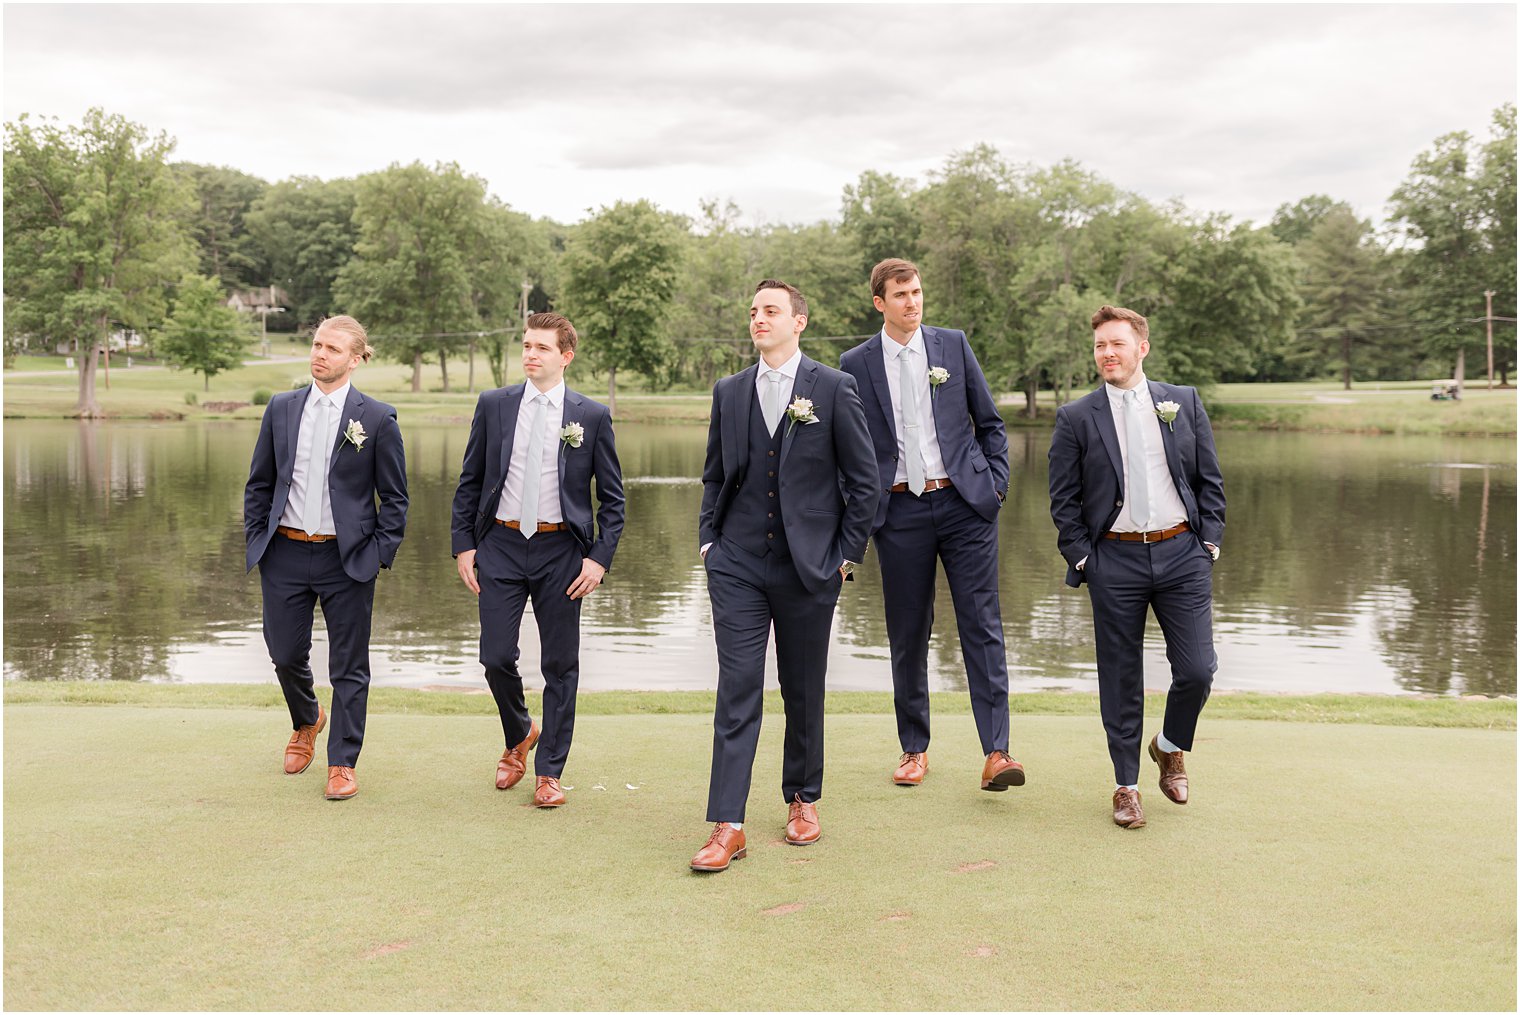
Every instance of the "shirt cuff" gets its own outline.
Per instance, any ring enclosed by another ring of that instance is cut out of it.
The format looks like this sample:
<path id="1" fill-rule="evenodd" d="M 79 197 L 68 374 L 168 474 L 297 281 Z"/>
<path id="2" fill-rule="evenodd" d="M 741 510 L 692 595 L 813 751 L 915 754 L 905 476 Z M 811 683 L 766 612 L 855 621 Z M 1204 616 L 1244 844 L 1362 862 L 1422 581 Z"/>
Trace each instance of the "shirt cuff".
<path id="1" fill-rule="evenodd" d="M 705 555 L 713 544 L 711 541 L 700 546 L 699 555 L 705 560 Z"/>

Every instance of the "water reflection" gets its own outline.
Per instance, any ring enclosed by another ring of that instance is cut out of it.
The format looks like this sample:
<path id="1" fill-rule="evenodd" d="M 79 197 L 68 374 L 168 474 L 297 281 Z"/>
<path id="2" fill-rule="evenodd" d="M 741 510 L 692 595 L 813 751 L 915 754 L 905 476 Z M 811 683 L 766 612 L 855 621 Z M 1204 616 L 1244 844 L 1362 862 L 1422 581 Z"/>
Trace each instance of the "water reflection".
<path id="1" fill-rule="evenodd" d="M 1220 689 L 1514 694 L 1516 685 L 1515 612 L 1516 469 L 1512 441 L 1228 433 L 1219 438 L 1230 508 L 1224 556 L 1215 574 Z M 256 429 L 251 422 L 100 424 L 16 421 L 5 425 L 5 676 L 12 679 L 147 679 L 254 682 L 273 680 L 260 634 L 258 578 L 242 572 L 241 490 Z M 596 688 L 712 688 L 716 682 L 711 618 L 695 541 L 704 427 L 623 425 L 617 431 L 628 491 L 628 525 L 611 574 L 584 607 L 583 687 Z M 412 519 L 394 572 L 382 575 L 376 599 L 373 671 L 378 685 L 482 687 L 474 597 L 459 583 L 449 551 L 449 508 L 467 433 L 463 426 L 407 426 Z M 1002 600 L 1012 682 L 1016 690 L 1096 687 L 1086 592 L 1065 589 L 1046 499 L 1047 431 L 1011 433 L 1013 484 L 1000 522 Z M 831 688 L 889 689 L 878 573 L 870 558 L 840 600 L 830 664 Z M 941 580 L 929 670 L 936 690 L 965 687 L 946 586 Z M 1145 655 L 1151 685 L 1166 683 L 1164 647 L 1152 624 Z M 529 615 L 523 634 L 525 670 L 537 659 L 537 634 Z M 319 626 L 318 673 L 326 660 Z"/>

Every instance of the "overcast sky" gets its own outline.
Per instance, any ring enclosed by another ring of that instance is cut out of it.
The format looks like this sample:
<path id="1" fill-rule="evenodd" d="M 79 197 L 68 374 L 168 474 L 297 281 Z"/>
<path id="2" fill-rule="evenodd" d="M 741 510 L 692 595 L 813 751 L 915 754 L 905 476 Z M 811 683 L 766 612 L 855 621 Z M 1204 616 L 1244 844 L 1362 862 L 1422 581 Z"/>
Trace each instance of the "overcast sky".
<path id="1" fill-rule="evenodd" d="M 272 181 L 295 175 L 350 176 L 400 162 L 456 161 L 518 210 L 571 223 L 603 203 L 647 197 L 666 209 L 694 214 L 701 198 L 733 199 L 750 221 L 808 222 L 837 216 L 842 187 L 871 169 L 924 180 L 952 153 L 986 141 L 1011 160 L 1046 165 L 1069 156 L 1121 187 L 1159 201 L 1178 196 L 1190 207 L 1264 222 L 1279 204 L 1326 192 L 1378 220 L 1414 156 L 1442 133 L 1462 128 L 1486 138 L 1491 111 L 1515 97 L 1516 6 L 1369 6 L 501 5 L 7 5 L 4 9 L 4 118 L 47 113 L 72 123 L 94 104 L 177 138 L 179 159 L 231 166 Z"/>

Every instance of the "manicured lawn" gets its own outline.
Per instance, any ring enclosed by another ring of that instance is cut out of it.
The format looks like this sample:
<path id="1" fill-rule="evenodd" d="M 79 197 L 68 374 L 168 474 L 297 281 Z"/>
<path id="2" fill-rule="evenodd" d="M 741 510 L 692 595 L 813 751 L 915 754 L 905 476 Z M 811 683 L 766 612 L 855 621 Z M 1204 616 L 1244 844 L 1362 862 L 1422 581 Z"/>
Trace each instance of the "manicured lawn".
<path id="1" fill-rule="evenodd" d="M 7 1008 L 618 1009 L 1513 1009 L 1515 1005 L 1515 702 L 1407 702 L 1402 715 L 1467 716 L 1478 729 L 1235 719 L 1230 694 L 1211 700 L 1190 765 L 1194 798 L 1185 809 L 1162 800 L 1148 762 L 1141 784 L 1150 825 L 1125 832 L 1109 822 L 1110 771 L 1091 697 L 1064 694 L 1051 712 L 1014 708 L 1014 751 L 1031 773 L 1027 787 L 995 795 L 976 789 L 980 761 L 970 717 L 940 699 L 926 785 L 902 790 L 886 780 L 897 754 L 892 717 L 867 694 L 830 702 L 822 842 L 800 849 L 781 841 L 779 709 L 768 707 L 747 823 L 750 856 L 722 875 L 693 875 L 685 863 L 704 840 L 711 696 L 674 696 L 667 712 L 642 695 L 585 695 L 568 771 L 569 805 L 551 813 L 524 807 L 531 784 L 500 794 L 491 785 L 501 732 L 486 696 L 376 692 L 356 800 L 323 801 L 321 757 L 304 776 L 284 777 L 278 764 L 288 726 L 266 688 L 147 688 L 136 704 L 74 704 L 80 684 L 49 696 L 15 684 L 5 688 L 5 988 Z"/>

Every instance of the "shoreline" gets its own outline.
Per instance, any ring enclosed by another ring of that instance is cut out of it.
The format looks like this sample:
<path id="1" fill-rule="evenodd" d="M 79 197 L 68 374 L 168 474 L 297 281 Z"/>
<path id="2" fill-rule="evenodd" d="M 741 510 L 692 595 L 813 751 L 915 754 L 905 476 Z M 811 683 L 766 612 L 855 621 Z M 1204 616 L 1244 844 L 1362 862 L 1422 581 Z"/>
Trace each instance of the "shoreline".
<path id="1" fill-rule="evenodd" d="M 1211 696 L 1206 714 L 1214 718 L 1311 723 L 1482 729 L 1513 731 L 1518 727 L 1515 697 L 1400 695 L 1369 693 L 1290 694 L 1253 691 L 1222 691 Z M 4 688 L 4 706 L 57 705 L 200 708 L 209 709 L 277 709 L 285 707 L 279 687 L 273 684 L 178 684 L 102 681 L 8 681 Z M 372 714 L 496 717 L 495 703 L 489 694 L 468 689 L 370 688 L 369 707 Z M 578 715 L 711 715 L 715 698 L 714 691 L 608 691 L 582 691 L 577 698 Z M 1097 692 L 1043 691 L 1009 694 L 1012 716 L 1089 716 L 1098 721 Z M 884 691 L 829 691 L 824 709 L 828 715 L 891 715 L 892 695 Z M 939 715 L 970 714 L 969 698 L 959 691 L 930 692 L 932 708 Z M 1159 717 L 1165 708 L 1165 691 L 1147 691 L 1146 715 Z M 779 691 L 766 691 L 766 710 L 774 716 L 782 713 Z M 542 691 L 527 691 L 531 709 L 541 700 Z"/>

